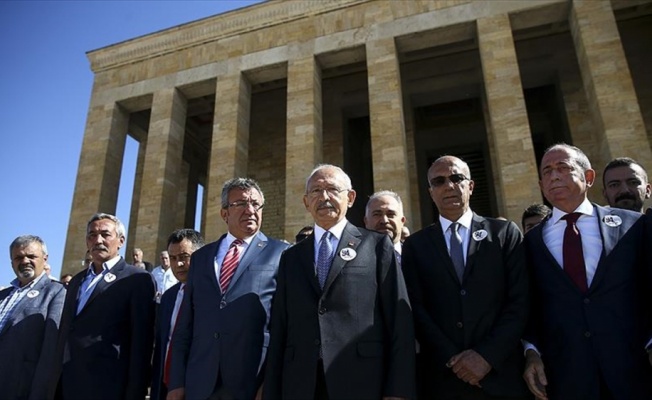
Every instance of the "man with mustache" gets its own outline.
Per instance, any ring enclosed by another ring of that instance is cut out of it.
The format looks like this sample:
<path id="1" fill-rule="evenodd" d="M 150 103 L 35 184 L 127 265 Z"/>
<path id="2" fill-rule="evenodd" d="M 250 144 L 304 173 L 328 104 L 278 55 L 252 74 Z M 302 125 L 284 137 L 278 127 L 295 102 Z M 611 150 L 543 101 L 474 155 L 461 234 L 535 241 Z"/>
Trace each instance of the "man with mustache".
<path id="1" fill-rule="evenodd" d="M 209 244 L 196 251 L 193 255 L 178 320 L 172 337 L 170 371 L 168 385 L 168 399 L 253 399 L 262 383 L 264 363 L 269 342 L 269 317 L 272 297 L 276 288 L 276 275 L 281 254 L 290 243 L 269 238 L 260 231 L 263 220 L 264 195 L 257 182 L 248 178 L 233 178 L 223 185 L 221 197 L 222 207 L 220 213 L 229 231 L 217 241 Z"/>
<path id="2" fill-rule="evenodd" d="M 628 157 L 620 157 L 614 159 L 607 164 L 604 170 L 603 177 L 603 194 L 609 205 L 614 208 L 620 208 L 643 213 L 644 201 L 649 198 L 652 191 L 652 187 L 648 181 L 647 173 L 642 166 L 633 159 Z"/>
<path id="3" fill-rule="evenodd" d="M 49 279 L 44 270 L 44 266 L 48 258 L 47 247 L 39 236 L 26 235 L 17 237 L 10 245 L 11 264 L 17 277 L 8 288 L 0 291 L 0 397 L 8 399 L 48 399 L 46 383 L 49 377 L 50 369 L 55 366 L 58 329 L 66 291 L 63 285 Z"/>
<path id="4" fill-rule="evenodd" d="M 472 211 L 469 205 L 474 186 L 468 165 L 462 160 L 453 156 L 442 156 L 433 162 L 427 173 L 430 195 L 439 212 L 439 216 L 433 224 L 407 237 L 403 249 L 403 269 L 414 312 L 417 337 L 425 370 L 420 375 L 424 377 L 425 399 L 461 400 L 526 399 L 530 397 L 521 376 L 523 357 L 520 339 L 526 326 L 528 305 L 528 281 L 521 233 L 514 222 L 479 216 Z"/>
<path id="5" fill-rule="evenodd" d="M 315 222 L 314 232 L 306 239 L 289 248 L 282 256 L 278 274 L 278 288 L 272 309 L 272 333 L 263 394 L 265 399 L 368 399 L 413 398 L 415 393 L 414 376 L 414 358 L 415 346 L 410 308 L 401 272 L 397 265 L 393 246 L 388 235 L 356 227 L 347 221 L 346 214 L 356 197 L 349 178 L 338 166 L 320 165 L 314 169 L 307 180 L 303 203 Z"/>
<path id="6" fill-rule="evenodd" d="M 191 263 L 191 255 L 205 244 L 200 233 L 192 229 L 180 229 L 173 232 L 168 239 L 168 249 L 165 253 L 169 258 L 169 268 L 178 282 L 165 291 L 161 298 L 157 317 L 153 363 L 153 375 L 150 398 L 154 400 L 165 400 L 167 396 L 167 385 L 169 372 L 171 347 L 169 346 L 171 337 L 174 332 L 181 304 L 184 296 L 188 273 Z"/>
<path id="7" fill-rule="evenodd" d="M 53 371 L 54 378 L 59 380 L 58 397 L 64 400 L 111 399 L 143 399 L 146 395 L 149 377 L 153 338 L 155 284 L 150 274 L 143 269 L 127 264 L 118 252 L 125 242 L 125 227 L 117 217 L 104 213 L 97 213 L 87 223 L 86 243 L 93 260 L 89 268 L 75 275 L 69 284 L 62 317 L 59 345 L 59 354 L 62 364 L 60 370 Z"/>
<path id="8" fill-rule="evenodd" d="M 371 195 L 366 206 L 364 220 L 365 228 L 371 230 L 387 234 L 393 243 L 399 267 L 401 263 L 402 243 L 402 232 L 406 219 L 403 213 L 403 205 L 400 197 L 397 193 L 386 190 L 377 192 Z"/>
<path id="9" fill-rule="evenodd" d="M 650 293 L 652 289 L 650 261 L 649 238 L 645 238 L 645 218 L 640 212 L 599 206 L 590 202 L 587 195 L 596 175 L 587 157 L 578 147 L 558 143 L 546 150 L 540 164 L 540 189 L 553 207 L 552 213 L 525 236 L 525 245 L 531 281 L 531 308 L 527 332 L 525 379 L 531 391 L 538 399 L 566 400 L 652 399 L 652 370 L 646 349 L 650 348 Z"/>

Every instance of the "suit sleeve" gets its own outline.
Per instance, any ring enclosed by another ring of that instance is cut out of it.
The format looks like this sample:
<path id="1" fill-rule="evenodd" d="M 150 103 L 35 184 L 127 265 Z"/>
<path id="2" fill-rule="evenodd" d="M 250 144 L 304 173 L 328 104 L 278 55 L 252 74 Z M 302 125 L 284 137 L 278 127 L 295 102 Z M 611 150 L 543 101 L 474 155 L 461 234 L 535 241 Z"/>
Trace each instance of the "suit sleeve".
<path id="1" fill-rule="evenodd" d="M 150 379 L 151 363 L 150 365 L 153 346 L 154 324 L 154 310 L 155 284 L 149 273 L 137 273 L 128 278 L 134 280 L 130 308 L 130 324 L 131 328 L 130 345 L 130 355 L 128 377 L 125 395 L 126 399 L 141 399 L 145 396 Z"/>
<path id="2" fill-rule="evenodd" d="M 416 391 L 415 386 L 415 343 L 412 313 L 403 275 L 396 259 L 393 246 L 387 235 L 383 235 L 376 248 L 377 260 L 378 284 L 385 323 L 389 341 L 388 345 L 387 378 L 384 383 L 383 396 L 390 397 L 415 398 Z"/>
<path id="3" fill-rule="evenodd" d="M 200 267 L 201 261 L 196 260 L 197 255 L 193 254 L 191 262 L 192 268 L 189 268 L 187 283 L 184 288 L 183 300 L 179 309 L 179 313 L 171 340 L 170 365 L 168 391 L 185 387 L 186 369 L 191 340 L 193 336 L 193 330 L 194 312 L 193 308 L 194 296 L 194 280 L 196 269 Z"/>
<path id="4" fill-rule="evenodd" d="M 48 395 L 50 376 L 52 370 L 55 366 L 56 360 L 58 336 L 60 321 L 66 294 L 66 290 L 63 285 L 54 282 L 55 288 L 55 292 L 49 303 L 46 316 L 41 351 L 36 367 L 34 377 L 32 381 L 29 399 L 33 400 L 48 399 Z"/>
<path id="5" fill-rule="evenodd" d="M 451 357 L 463 350 L 458 348 L 443 332 L 435 321 L 431 318 L 425 305 L 423 292 L 421 283 L 426 273 L 421 269 L 426 267 L 419 264 L 416 255 L 425 249 L 419 249 L 419 238 L 415 237 L 409 237 L 404 244 L 402 258 L 402 267 L 413 312 L 416 330 L 416 337 L 422 347 L 427 347 L 434 355 L 434 363 L 443 368 Z"/>
<path id="6" fill-rule="evenodd" d="M 287 315 L 286 311 L 287 293 L 286 263 L 287 253 L 285 253 L 281 256 L 277 278 L 277 286 L 271 309 L 270 336 L 270 343 L 267 355 L 264 382 L 263 399 L 268 400 L 280 400 L 282 397 L 283 361 L 287 331 Z"/>
<path id="7" fill-rule="evenodd" d="M 528 278 L 522 234 L 514 223 L 510 222 L 503 231 L 504 237 L 502 245 L 503 259 L 505 266 L 506 294 L 502 309 L 490 332 L 473 348 L 495 369 L 500 369 L 503 363 L 514 350 L 514 346 L 519 344 L 524 332 L 527 321 L 529 303 L 528 290 Z"/>

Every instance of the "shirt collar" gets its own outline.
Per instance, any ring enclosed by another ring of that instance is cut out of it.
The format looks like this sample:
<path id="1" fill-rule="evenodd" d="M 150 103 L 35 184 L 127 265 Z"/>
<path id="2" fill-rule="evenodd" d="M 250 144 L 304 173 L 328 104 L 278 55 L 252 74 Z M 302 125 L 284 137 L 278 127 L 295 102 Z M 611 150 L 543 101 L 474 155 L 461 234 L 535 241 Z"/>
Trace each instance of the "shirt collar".
<path id="1" fill-rule="evenodd" d="M 592 216 L 594 212 L 594 208 L 590 201 L 586 197 L 584 201 L 573 211 L 585 215 Z M 550 225 L 553 225 L 560 221 L 560 219 L 569 213 L 567 213 L 558 209 L 558 208 L 554 207 L 550 220 Z"/>
<path id="2" fill-rule="evenodd" d="M 109 260 L 104 262 L 102 265 L 102 272 L 100 272 L 100 274 L 104 272 L 105 271 L 109 271 L 121 260 L 121 256 L 117 254 L 117 256 Z M 94 271 L 93 265 L 91 262 L 91 264 L 88 268 L 87 272 L 93 275 L 97 275 Z"/>
<path id="3" fill-rule="evenodd" d="M 26 285 L 22 287 L 20 286 L 20 282 L 18 278 L 15 278 L 15 279 L 11 281 L 11 285 L 16 289 L 20 291 L 25 290 L 29 288 L 33 288 L 36 284 L 46 273 L 44 270 L 39 276 L 30 282 Z"/>
<path id="4" fill-rule="evenodd" d="M 231 246 L 232 242 L 238 239 L 229 232 L 226 237 L 225 239 L 226 241 L 227 248 Z M 251 236 L 241 240 L 248 246 L 251 242 L 253 239 L 254 235 Z"/>
<path id="5" fill-rule="evenodd" d="M 328 230 L 333 235 L 339 240 L 342 236 L 344 228 L 345 228 L 348 221 L 346 218 L 344 218 Z M 316 243 L 320 242 L 321 238 L 326 231 L 325 229 L 315 224 L 314 231 L 315 239 Z"/>
<path id="6" fill-rule="evenodd" d="M 456 221 L 451 221 L 445 218 L 440 215 L 439 220 L 442 227 L 443 232 L 445 232 L 449 229 L 450 225 L 454 222 L 458 223 L 467 229 L 470 229 L 473 217 L 473 212 L 469 207 L 464 214 Z"/>

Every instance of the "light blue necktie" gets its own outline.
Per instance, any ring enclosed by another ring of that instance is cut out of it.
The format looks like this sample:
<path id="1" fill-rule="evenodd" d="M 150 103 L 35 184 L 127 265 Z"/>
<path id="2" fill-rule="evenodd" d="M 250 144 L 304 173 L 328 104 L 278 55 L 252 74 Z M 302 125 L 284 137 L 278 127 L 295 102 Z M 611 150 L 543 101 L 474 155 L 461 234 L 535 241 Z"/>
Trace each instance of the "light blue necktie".
<path id="1" fill-rule="evenodd" d="M 462 241 L 458 231 L 460 224 L 455 222 L 450 227 L 451 232 L 450 243 L 450 255 L 457 275 L 460 282 L 462 284 L 465 266 L 462 244 Z"/>
<path id="2" fill-rule="evenodd" d="M 330 238 L 332 235 L 328 230 L 322 235 L 318 252 L 317 264 L 316 268 L 317 272 L 317 277 L 321 288 L 323 289 L 325 283 L 329 272 L 332 260 L 332 256 L 333 250 Z"/>

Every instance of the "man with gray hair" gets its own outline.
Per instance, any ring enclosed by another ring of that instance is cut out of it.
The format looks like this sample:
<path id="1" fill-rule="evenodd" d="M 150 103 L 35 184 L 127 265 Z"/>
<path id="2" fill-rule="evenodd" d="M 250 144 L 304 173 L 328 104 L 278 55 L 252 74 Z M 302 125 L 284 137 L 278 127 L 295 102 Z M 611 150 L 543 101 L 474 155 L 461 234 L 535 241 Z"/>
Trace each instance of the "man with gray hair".
<path id="1" fill-rule="evenodd" d="M 262 370 L 269 342 L 269 326 L 271 301 L 276 288 L 276 275 L 281 254 L 287 248 L 289 243 L 269 238 L 260 231 L 263 216 L 264 196 L 257 182 L 249 178 L 234 178 L 224 183 L 222 190 L 222 208 L 220 214 L 229 231 L 217 241 L 204 246 L 192 255 L 192 267 L 189 271 L 184 298 L 171 342 L 171 357 L 167 399 L 252 399 L 261 385 L 263 378 Z"/>
<path id="2" fill-rule="evenodd" d="M 397 259 L 399 265 L 401 264 L 402 244 L 402 232 L 406 219 L 403 212 L 403 207 L 401 199 L 397 193 L 387 190 L 383 190 L 375 193 L 370 196 L 365 209 L 364 223 L 366 229 L 377 231 L 388 235 L 393 243 Z"/>
<path id="3" fill-rule="evenodd" d="M 87 225 L 86 244 L 93 258 L 90 266 L 73 277 L 69 285 L 62 316 L 59 349 L 62 360 L 62 371 L 55 371 L 54 377 L 59 379 L 60 396 L 63 400 L 74 399 L 84 400 L 93 398 L 112 399 L 143 399 L 146 395 L 149 377 L 153 338 L 155 284 L 150 274 L 143 269 L 127 264 L 118 252 L 125 242 L 125 227 L 118 218 L 110 214 L 98 213 L 91 217 Z"/>
<path id="4" fill-rule="evenodd" d="M 58 330 L 66 291 L 63 285 L 49 279 L 44 269 L 48 258 L 47 247 L 39 236 L 26 235 L 17 237 L 10 245 L 11 264 L 17 277 L 8 288 L 0 291 L 0 361 L 0 386 L 2 393 L 1 397 L 9 399 L 40 399 L 47 398 L 47 387 L 44 383 L 48 381 L 50 370 L 55 367 Z"/>

